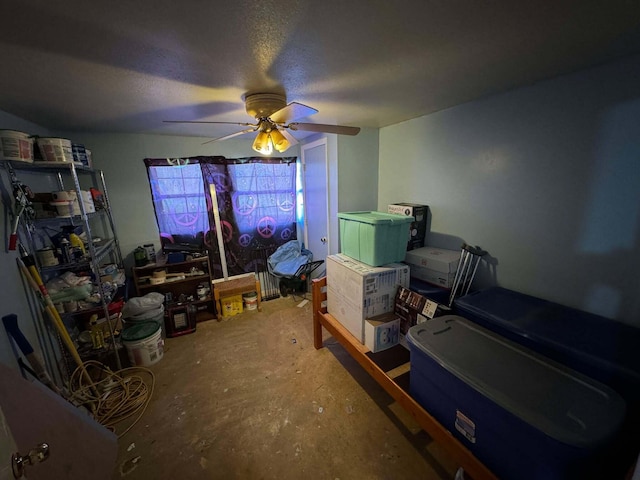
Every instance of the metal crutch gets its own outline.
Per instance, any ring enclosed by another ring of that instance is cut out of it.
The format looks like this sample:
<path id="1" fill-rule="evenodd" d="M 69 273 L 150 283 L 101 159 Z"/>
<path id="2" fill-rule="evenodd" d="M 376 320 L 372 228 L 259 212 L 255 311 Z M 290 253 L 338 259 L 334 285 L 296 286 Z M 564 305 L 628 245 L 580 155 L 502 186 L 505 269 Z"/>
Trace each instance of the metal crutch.
<path id="1" fill-rule="evenodd" d="M 469 290 L 482 256 L 488 253 L 478 247 L 473 247 L 464 243 L 461 248 L 461 252 L 458 266 L 450 294 L 448 307 L 451 307 L 459 289 L 460 291 L 460 296 L 467 294 Z"/>

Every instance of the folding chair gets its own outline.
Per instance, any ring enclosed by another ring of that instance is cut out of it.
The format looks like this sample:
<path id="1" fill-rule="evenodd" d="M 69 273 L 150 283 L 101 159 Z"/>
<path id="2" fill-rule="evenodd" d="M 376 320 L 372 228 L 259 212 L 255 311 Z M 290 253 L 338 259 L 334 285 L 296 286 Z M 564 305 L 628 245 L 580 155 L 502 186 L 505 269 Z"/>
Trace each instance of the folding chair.
<path id="1" fill-rule="evenodd" d="M 473 247 L 464 243 L 461 248 L 461 253 L 456 273 L 450 294 L 448 307 L 451 307 L 456 296 L 462 296 L 468 293 L 475 275 L 481 258 L 488 253 L 478 247 Z"/>

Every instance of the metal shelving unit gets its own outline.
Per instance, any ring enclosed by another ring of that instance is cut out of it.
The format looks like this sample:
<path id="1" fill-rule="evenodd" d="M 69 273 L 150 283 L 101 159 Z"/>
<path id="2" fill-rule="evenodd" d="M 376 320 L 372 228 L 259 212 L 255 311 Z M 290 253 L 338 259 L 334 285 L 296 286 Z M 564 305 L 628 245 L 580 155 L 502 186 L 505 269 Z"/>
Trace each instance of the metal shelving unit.
<path id="1" fill-rule="evenodd" d="M 50 186 L 54 181 L 59 191 L 72 190 L 76 192 L 80 214 L 69 217 L 59 217 L 27 219 L 21 223 L 20 233 L 24 244 L 33 256 L 40 275 L 45 282 L 68 271 L 78 271 L 91 272 L 95 292 L 100 293 L 100 304 L 88 309 L 62 314 L 65 325 L 79 323 L 82 314 L 99 313 L 103 314 L 110 332 L 109 349 L 113 352 L 116 369 L 122 369 L 119 353 L 119 348 L 110 319 L 109 307 L 112 299 L 105 296 L 105 284 L 101 277 L 101 265 L 106 261 L 116 265 L 118 270 L 124 272 L 124 264 L 113 218 L 104 173 L 100 170 L 73 163 L 49 163 L 41 162 L 27 163 L 1 160 L 3 167 L 12 176 L 29 185 L 29 179 L 36 181 L 45 177 Z M 43 267 L 36 253 L 39 245 L 37 231 L 61 230 L 65 227 L 81 227 L 85 238 L 86 256 L 78 261 Z M 102 193 L 102 202 L 95 212 L 89 212 L 82 199 L 81 190 L 87 191 L 94 187 Z M 66 364 L 68 375 L 71 359 L 62 348 L 57 352 L 47 352 L 45 356 L 59 357 Z M 38 302 L 37 298 L 31 298 L 30 303 L 33 311 L 38 311 L 42 323 L 42 311 L 37 308 Z M 53 342 L 49 339 L 40 339 L 40 345 L 45 347 L 54 343 L 60 344 L 60 338 L 55 338 Z M 50 329 L 49 335 L 58 335 Z M 27 288 L 32 297 L 36 294 Z M 98 240 L 97 232 L 102 237 Z M 42 328 L 40 333 L 47 330 Z"/>

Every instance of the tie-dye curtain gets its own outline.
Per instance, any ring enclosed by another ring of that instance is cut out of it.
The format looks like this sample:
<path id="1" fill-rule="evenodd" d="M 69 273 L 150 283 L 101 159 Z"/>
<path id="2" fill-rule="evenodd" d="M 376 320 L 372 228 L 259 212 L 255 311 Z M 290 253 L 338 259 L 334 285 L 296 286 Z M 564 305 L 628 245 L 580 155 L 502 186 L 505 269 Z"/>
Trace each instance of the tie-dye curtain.
<path id="1" fill-rule="evenodd" d="M 266 257 L 275 251 L 279 246 L 296 237 L 296 157 L 280 158 L 269 158 L 257 157 L 237 159 L 204 156 L 181 159 L 146 159 L 156 215 L 161 235 L 165 242 L 202 244 L 209 252 L 214 278 L 223 278 L 222 266 L 212 207 L 217 203 L 221 226 L 224 252 L 229 276 L 252 272 L 266 271 Z M 210 198 L 211 185 L 216 193 L 216 203 Z"/>

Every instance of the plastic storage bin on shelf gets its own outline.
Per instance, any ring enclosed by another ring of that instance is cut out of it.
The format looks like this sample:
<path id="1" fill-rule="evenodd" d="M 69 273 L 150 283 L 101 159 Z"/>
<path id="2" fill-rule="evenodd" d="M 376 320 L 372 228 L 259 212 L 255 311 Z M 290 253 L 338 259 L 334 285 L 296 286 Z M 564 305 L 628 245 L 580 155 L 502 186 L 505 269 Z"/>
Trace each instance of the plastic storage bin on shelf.
<path id="1" fill-rule="evenodd" d="M 525 480 L 542 479 L 548 480 L 598 478 L 609 478 L 597 468 L 612 469 L 609 457 L 615 450 L 612 446 L 618 435 L 625 413 L 625 401 L 609 387 L 522 347 L 461 317 L 448 314 L 411 327 L 407 336 L 411 352 L 410 392 L 412 396 L 480 460 L 500 478 Z"/>
<path id="2" fill-rule="evenodd" d="M 340 234 L 341 252 L 350 257 L 372 266 L 379 266 L 404 260 L 409 236 L 409 227 L 413 219 L 406 216 L 373 211 L 367 212 L 356 212 L 338 213 Z"/>

